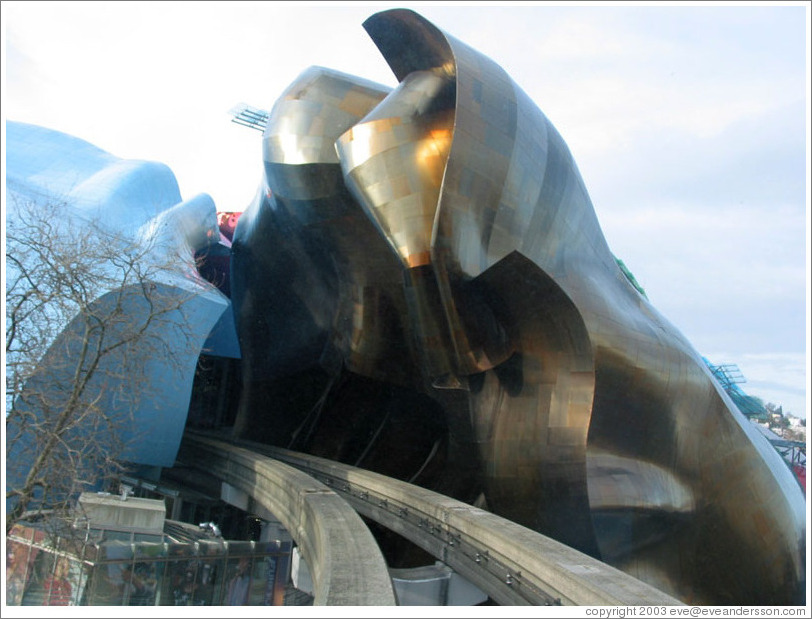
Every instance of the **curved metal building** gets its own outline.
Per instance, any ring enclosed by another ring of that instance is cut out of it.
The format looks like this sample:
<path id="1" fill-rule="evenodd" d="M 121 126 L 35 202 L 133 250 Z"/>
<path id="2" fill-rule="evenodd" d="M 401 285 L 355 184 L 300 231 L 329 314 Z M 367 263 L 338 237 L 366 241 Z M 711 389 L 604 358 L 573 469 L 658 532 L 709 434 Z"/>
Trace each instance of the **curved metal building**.
<path id="1" fill-rule="evenodd" d="M 7 217 L 10 254 L 20 250 L 20 242 L 35 228 L 26 229 L 26 223 L 50 223 L 50 235 L 42 240 L 45 249 L 26 258 L 18 254 L 6 264 L 6 290 L 10 302 L 22 302 L 36 285 L 56 306 L 61 301 L 71 309 L 46 313 L 48 325 L 33 326 L 45 344 L 42 359 L 23 358 L 24 363 L 36 363 L 38 369 L 28 377 L 23 396 L 13 404 L 18 411 L 29 408 L 37 415 L 64 409 L 79 371 L 90 377 L 82 398 L 83 406 L 96 407 L 130 433 L 123 459 L 151 467 L 169 467 L 174 463 L 184 428 L 197 362 L 202 351 L 238 358 L 229 299 L 197 274 L 195 253 L 217 246 L 219 239 L 215 203 L 204 193 L 182 201 L 175 176 L 167 166 L 152 162 L 120 159 L 80 139 L 52 130 L 17 122 L 7 122 Z M 70 305 L 63 285 L 24 277 L 36 268 L 31 261 L 48 259 L 48 251 L 58 256 L 73 252 L 81 257 L 73 275 L 86 278 L 87 306 Z M 7 420 L 8 461 L 16 463 L 6 472 L 10 487 L 15 487 L 37 449 L 46 440 L 37 434 L 52 426 L 24 422 L 14 415 Z M 106 335 L 93 343 L 110 352 L 86 355 L 95 361 L 92 374 L 78 362 L 91 330 L 87 324 L 95 319 L 105 327 Z M 85 248 L 83 258 L 78 244 L 90 237 L 103 239 Z M 8 351 L 9 365 L 18 361 L 17 350 Z M 130 273 L 119 266 L 132 259 Z M 19 443 L 8 440 L 19 433 Z M 75 432 L 87 431 L 78 423 Z M 54 222 L 41 220 L 53 214 Z"/>
<path id="2" fill-rule="evenodd" d="M 232 250 L 232 298 L 242 354 L 243 388 L 235 434 L 313 453 L 399 477 L 477 504 L 597 557 L 688 602 L 698 604 L 802 604 L 804 592 L 804 497 L 785 464 L 728 399 L 692 346 L 636 289 L 609 251 L 578 169 L 563 139 L 538 108 L 498 65 L 411 11 L 398 9 L 375 14 L 363 24 L 400 82 L 394 90 L 321 67 L 306 70 L 276 102 L 263 136 L 264 184 L 237 226 Z M 392 564 L 408 560 L 392 541 Z"/>

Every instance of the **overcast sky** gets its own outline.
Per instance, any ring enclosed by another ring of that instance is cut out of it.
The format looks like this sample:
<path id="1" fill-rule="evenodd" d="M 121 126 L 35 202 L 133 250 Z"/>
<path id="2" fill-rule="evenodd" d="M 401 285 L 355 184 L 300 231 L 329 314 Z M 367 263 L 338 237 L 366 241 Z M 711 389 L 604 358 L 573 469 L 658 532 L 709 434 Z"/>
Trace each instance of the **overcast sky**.
<path id="1" fill-rule="evenodd" d="M 401 3 L 79 2 L 2 2 L 4 39 L 3 112 L 5 119 L 33 123 L 72 134 L 122 158 L 160 161 L 174 170 L 184 199 L 205 191 L 223 211 L 244 210 L 255 193 L 261 174 L 260 132 L 233 124 L 227 111 L 240 101 L 269 110 L 283 89 L 307 66 L 321 65 L 395 87 L 396 80 L 361 25 L 366 18 L 379 10 L 399 6 L 415 9 L 450 34 L 495 59 L 534 100 L 562 134 L 578 164 L 611 249 L 630 268 L 654 304 L 711 362 L 737 364 L 747 380 L 743 390 L 806 417 L 808 373 L 809 198 L 806 173 L 809 149 L 809 5 L 805 2 L 762 6 L 730 4 L 595 6 L 531 4 Z"/>

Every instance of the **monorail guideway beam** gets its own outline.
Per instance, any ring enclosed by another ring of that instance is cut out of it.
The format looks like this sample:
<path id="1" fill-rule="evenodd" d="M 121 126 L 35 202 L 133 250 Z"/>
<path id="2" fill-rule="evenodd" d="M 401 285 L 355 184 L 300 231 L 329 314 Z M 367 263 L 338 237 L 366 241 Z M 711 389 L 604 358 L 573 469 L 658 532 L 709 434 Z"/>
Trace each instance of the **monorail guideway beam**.
<path id="1" fill-rule="evenodd" d="M 310 475 L 344 499 L 361 514 L 394 531 L 427 551 L 484 591 L 501 605 L 681 605 L 680 601 L 602 562 L 509 520 L 442 495 L 408 483 L 322 458 L 278 448 L 240 441 L 243 451 L 260 462 L 264 455 Z M 221 449 L 227 453 L 235 448 L 230 444 L 187 431 L 183 444 L 192 447 L 203 441 L 209 450 Z M 243 481 L 241 487 L 250 493 L 250 483 Z"/>
<path id="2" fill-rule="evenodd" d="M 310 569 L 314 585 L 314 605 L 382 606 L 396 605 L 396 597 L 384 558 L 370 531 L 356 512 L 332 490 L 309 475 L 281 462 L 233 445 L 201 436 L 192 437 L 187 433 L 181 445 L 178 460 L 201 471 L 208 473 L 247 493 L 262 506 L 276 516 L 296 541 L 302 554 Z"/>

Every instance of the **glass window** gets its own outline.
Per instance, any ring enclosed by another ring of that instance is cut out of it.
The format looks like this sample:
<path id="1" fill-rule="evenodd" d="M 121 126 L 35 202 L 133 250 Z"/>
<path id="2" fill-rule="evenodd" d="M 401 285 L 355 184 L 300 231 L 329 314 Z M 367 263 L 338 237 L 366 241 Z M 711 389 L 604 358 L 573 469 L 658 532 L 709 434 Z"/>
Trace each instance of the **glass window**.
<path id="1" fill-rule="evenodd" d="M 228 553 L 232 556 L 252 555 L 255 553 L 256 545 L 254 542 L 246 541 L 228 541 Z"/>
<path id="2" fill-rule="evenodd" d="M 163 535 L 149 534 L 135 533 L 133 537 L 135 543 L 149 542 L 150 543 L 158 543 L 163 542 Z"/>
<path id="3" fill-rule="evenodd" d="M 90 542 L 85 544 L 82 550 L 83 555 L 83 559 L 90 562 L 94 562 L 98 560 L 101 552 L 98 543 L 94 542 Z"/>
<path id="4" fill-rule="evenodd" d="M 32 558 L 29 573 L 21 603 L 25 606 L 34 605 L 38 606 L 47 605 L 48 595 L 45 589 L 45 583 L 52 573 L 54 565 L 54 556 L 49 552 L 38 551 L 32 554 Z"/>
<path id="5" fill-rule="evenodd" d="M 152 561 L 135 561 L 132 565 L 126 564 L 121 574 L 122 583 L 123 603 L 132 606 L 155 606 L 158 588 L 163 572 L 163 564 Z"/>
<path id="6" fill-rule="evenodd" d="M 160 604 L 165 605 L 199 606 L 212 604 L 215 592 L 215 586 L 217 582 L 217 562 L 191 558 L 186 560 L 177 560 L 167 562 Z"/>
<path id="7" fill-rule="evenodd" d="M 6 579 L 7 605 L 21 605 L 23 594 L 29 570 L 29 558 L 31 554 L 31 547 L 15 541 L 7 540 L 6 553 Z"/>
<path id="8" fill-rule="evenodd" d="M 225 595 L 227 568 L 225 559 L 218 559 L 216 560 L 210 560 L 211 570 L 208 579 L 211 589 L 211 605 L 220 605 L 224 604 L 223 599 Z"/>
<path id="9" fill-rule="evenodd" d="M 94 606 L 97 605 L 120 605 L 122 602 L 122 592 L 120 575 L 121 573 L 121 564 L 109 563 L 104 563 L 95 565 L 88 579 L 85 594 L 82 604 Z"/>
<path id="10" fill-rule="evenodd" d="M 133 534 L 130 532 L 117 531 L 109 530 L 104 530 L 104 540 L 107 541 L 122 542 L 131 543 Z"/>
<path id="11" fill-rule="evenodd" d="M 213 605 L 216 591 L 217 572 L 218 562 L 211 560 L 204 559 L 199 561 L 198 565 L 194 590 L 194 605 Z"/>
<path id="12" fill-rule="evenodd" d="M 82 580 L 81 565 L 77 562 L 71 561 L 66 557 L 47 552 L 39 552 L 34 561 L 21 601 L 22 605 L 63 606 L 78 603 L 78 586 Z"/>
<path id="13" fill-rule="evenodd" d="M 201 556 L 219 556 L 224 554 L 226 547 L 224 541 L 220 539 L 202 540 L 198 542 L 198 554 Z"/>
<path id="14" fill-rule="evenodd" d="M 181 560 L 177 561 L 170 561 L 166 563 L 164 579 L 162 583 L 160 605 L 187 605 L 189 601 L 189 596 L 184 594 L 183 588 L 186 580 L 187 565 L 191 563 L 189 560 Z M 189 565 L 191 573 L 189 580 L 193 580 L 195 574 Z"/>
<path id="15" fill-rule="evenodd" d="M 152 543 L 142 542 L 133 545 L 134 556 L 136 560 L 155 560 L 166 557 L 168 553 L 168 545 L 161 543 Z"/>
<path id="16" fill-rule="evenodd" d="M 249 604 L 249 595 L 251 584 L 252 562 L 251 556 L 244 556 L 238 558 L 232 559 L 227 562 L 227 577 L 222 601 L 222 605 L 233 605 L 240 606 Z"/>
<path id="17" fill-rule="evenodd" d="M 100 546 L 99 560 L 112 561 L 121 562 L 119 561 L 131 560 L 133 556 L 133 547 L 131 543 L 119 541 L 107 541 Z"/>
<path id="18" fill-rule="evenodd" d="M 278 565 L 278 557 L 272 556 L 266 556 L 264 557 L 256 557 L 254 561 L 252 584 L 249 597 L 249 605 L 274 605 L 274 591 Z"/>

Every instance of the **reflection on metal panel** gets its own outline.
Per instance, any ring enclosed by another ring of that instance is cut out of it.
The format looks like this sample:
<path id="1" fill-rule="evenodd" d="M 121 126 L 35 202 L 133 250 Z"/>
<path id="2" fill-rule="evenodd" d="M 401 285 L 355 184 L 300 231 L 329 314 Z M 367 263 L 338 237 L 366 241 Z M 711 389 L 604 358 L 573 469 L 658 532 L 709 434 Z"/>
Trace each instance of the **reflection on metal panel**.
<path id="1" fill-rule="evenodd" d="M 756 604 L 800 603 L 803 598 L 804 499 L 786 466 L 734 407 L 691 345 L 630 282 L 609 250 L 583 182 L 565 142 L 543 114 L 497 64 L 408 10 L 389 10 L 370 17 L 364 25 L 401 83 L 391 90 L 321 68 L 305 71 L 275 105 L 264 134 L 266 185 L 239 224 L 234 240 L 234 301 L 243 353 L 243 394 L 235 433 L 399 476 L 487 508 L 617 566 L 691 603 Z M 394 545 L 389 559 L 407 568 L 405 555 Z"/>

